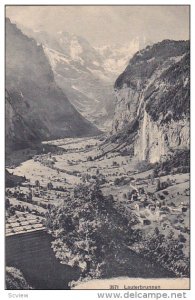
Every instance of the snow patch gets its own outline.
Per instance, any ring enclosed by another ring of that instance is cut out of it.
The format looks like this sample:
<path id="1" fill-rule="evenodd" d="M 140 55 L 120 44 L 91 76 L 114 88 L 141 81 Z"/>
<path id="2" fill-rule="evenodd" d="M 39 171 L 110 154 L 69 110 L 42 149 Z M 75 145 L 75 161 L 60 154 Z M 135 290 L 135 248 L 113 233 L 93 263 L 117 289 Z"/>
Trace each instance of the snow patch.
<path id="1" fill-rule="evenodd" d="M 75 90 L 79 91 L 80 93 L 80 90 L 74 85 L 70 86 Z"/>
<path id="2" fill-rule="evenodd" d="M 94 70 L 88 67 L 87 70 L 89 70 L 92 74 L 98 78 L 103 79 L 101 80 L 108 81 L 109 83 L 110 79 L 109 77 L 108 77 L 100 71 L 98 70 Z"/>
<path id="3" fill-rule="evenodd" d="M 52 67 L 55 67 L 57 63 L 66 62 L 64 63 L 70 64 L 70 60 L 69 60 L 61 53 L 55 50 L 51 49 L 47 47 L 44 47 L 44 51 L 48 58 L 51 63 Z"/>
<path id="4" fill-rule="evenodd" d="M 100 66 L 100 65 L 97 61 L 93 61 L 93 64 L 96 66 Z"/>
<path id="5" fill-rule="evenodd" d="M 77 39 L 73 39 L 72 41 L 71 39 L 70 48 L 70 55 L 72 60 L 74 60 L 79 61 L 83 66 L 84 62 L 83 59 L 79 56 L 83 51 L 83 50 Z"/>

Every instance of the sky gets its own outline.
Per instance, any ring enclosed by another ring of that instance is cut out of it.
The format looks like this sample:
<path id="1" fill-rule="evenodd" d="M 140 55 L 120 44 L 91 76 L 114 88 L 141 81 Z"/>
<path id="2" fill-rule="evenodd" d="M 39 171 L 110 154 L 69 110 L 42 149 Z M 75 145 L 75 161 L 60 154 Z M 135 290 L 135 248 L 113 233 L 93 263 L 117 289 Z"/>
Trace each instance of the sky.
<path id="1" fill-rule="evenodd" d="M 12 22 L 17 23 L 34 30 L 43 30 L 54 34 L 59 31 L 64 31 L 84 37 L 94 46 L 99 46 L 117 44 L 125 44 L 133 39 L 137 37 L 144 38 L 152 42 L 157 42 L 165 39 L 184 40 L 189 39 L 189 6 L 6 6 L 6 16 L 10 18 Z"/>

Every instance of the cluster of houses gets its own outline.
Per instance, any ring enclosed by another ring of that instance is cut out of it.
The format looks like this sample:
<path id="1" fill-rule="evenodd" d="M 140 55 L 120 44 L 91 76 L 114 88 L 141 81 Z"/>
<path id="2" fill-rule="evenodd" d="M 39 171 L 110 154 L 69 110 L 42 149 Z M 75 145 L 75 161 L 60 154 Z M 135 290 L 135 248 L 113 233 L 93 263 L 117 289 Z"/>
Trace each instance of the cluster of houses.
<path id="1" fill-rule="evenodd" d="M 189 205 L 182 202 L 177 206 L 173 204 L 166 204 L 165 201 L 161 201 L 149 196 L 147 193 L 145 193 L 143 188 L 136 188 L 134 185 L 133 187 L 130 183 L 130 197 L 128 203 L 128 207 L 135 212 L 136 215 L 142 224 L 146 225 L 150 225 L 152 221 L 163 221 L 167 219 L 167 215 L 181 215 L 186 213 L 189 209 Z"/>
<path id="2" fill-rule="evenodd" d="M 32 190 L 31 188 L 24 190 L 26 191 L 22 190 L 21 189 L 18 185 L 18 187 L 7 189 L 5 194 L 8 198 L 11 197 L 12 197 L 18 200 L 22 201 L 31 202 L 32 200 L 33 195 Z"/>
<path id="3" fill-rule="evenodd" d="M 50 153 L 39 155 L 35 155 L 33 158 L 34 161 L 36 162 L 40 162 L 41 164 L 50 168 L 53 168 L 56 161 L 56 159 L 54 156 L 53 158 L 51 152 L 48 152 Z"/>
<path id="4" fill-rule="evenodd" d="M 14 198 L 20 201 L 28 202 L 33 204 L 38 201 L 39 205 L 42 206 L 41 203 L 52 201 L 52 204 L 54 204 L 56 199 L 62 199 L 68 195 L 68 194 L 67 190 L 63 187 L 61 186 L 57 187 L 54 189 L 52 182 L 48 182 L 46 186 L 41 186 L 38 180 L 33 184 L 28 182 L 28 181 L 24 182 L 19 186 L 14 187 L 6 189 L 6 195 L 7 199 L 12 198 Z"/>

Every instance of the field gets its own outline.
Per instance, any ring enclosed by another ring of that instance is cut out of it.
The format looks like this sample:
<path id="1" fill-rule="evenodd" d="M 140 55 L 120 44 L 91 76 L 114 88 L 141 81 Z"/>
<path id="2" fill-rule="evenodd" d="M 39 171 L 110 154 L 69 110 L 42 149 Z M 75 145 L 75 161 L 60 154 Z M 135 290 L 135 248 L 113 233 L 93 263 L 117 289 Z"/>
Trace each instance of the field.
<path id="1" fill-rule="evenodd" d="M 154 232 L 163 235 L 165 239 L 174 238 L 180 242 L 183 254 L 187 258 L 189 254 L 189 173 L 181 173 L 163 176 L 156 178 L 153 175 L 153 169 L 141 171 L 137 168 L 138 162 L 129 156 L 121 155 L 119 147 L 113 144 L 103 146 L 101 138 L 79 138 L 75 139 L 66 139 L 49 142 L 45 142 L 42 146 L 52 145 L 64 150 L 61 153 L 51 152 L 36 154 L 31 158 L 12 168 L 6 168 L 12 174 L 25 177 L 25 182 L 14 187 L 6 188 L 6 205 L 7 209 L 6 216 L 7 223 L 6 230 L 6 235 L 16 234 L 17 232 L 35 230 L 39 228 L 44 228 L 44 221 L 46 213 L 52 206 L 56 206 L 70 199 L 75 187 L 81 184 L 89 184 L 98 181 L 104 195 L 112 195 L 117 209 L 124 211 L 126 216 L 134 214 L 136 221 L 133 230 L 141 232 L 147 243 Z M 22 224 L 19 220 L 28 216 L 36 216 L 40 218 L 38 224 L 32 228 L 31 224 L 27 224 L 25 229 L 19 229 Z M 143 241 L 139 241 L 130 248 L 137 252 L 144 247 Z M 13 218 L 17 218 L 18 222 L 12 221 Z"/>

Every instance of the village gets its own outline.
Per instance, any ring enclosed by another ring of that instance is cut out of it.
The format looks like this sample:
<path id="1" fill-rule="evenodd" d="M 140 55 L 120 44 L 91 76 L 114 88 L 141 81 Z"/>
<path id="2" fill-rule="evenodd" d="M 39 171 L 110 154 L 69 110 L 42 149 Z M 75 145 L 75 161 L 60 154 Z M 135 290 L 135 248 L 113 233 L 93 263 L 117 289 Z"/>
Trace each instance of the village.
<path id="1" fill-rule="evenodd" d="M 6 235 L 10 235 L 35 230 L 44 230 L 44 223 L 45 215 L 51 207 L 70 200 L 75 187 L 81 184 L 90 184 L 98 182 L 104 195 L 112 195 L 116 208 L 127 215 L 134 215 L 136 220 L 133 228 L 138 229 L 147 234 L 156 228 L 166 236 L 171 232 L 176 237 L 180 237 L 183 242 L 189 239 L 189 173 L 171 175 L 171 179 L 167 176 L 162 176 L 154 179 L 153 170 L 141 171 L 136 170 L 136 162 L 127 156 L 122 156 L 118 151 L 111 151 L 102 156 L 101 140 L 96 138 L 86 139 L 70 139 L 60 140 L 49 142 L 60 147 L 64 150 L 60 155 L 55 153 L 50 152 L 36 155 L 14 168 L 7 168 L 9 172 L 24 178 L 23 182 L 12 187 L 6 187 Z M 185 243 L 184 249 L 187 254 L 188 250 L 188 243 Z"/>

